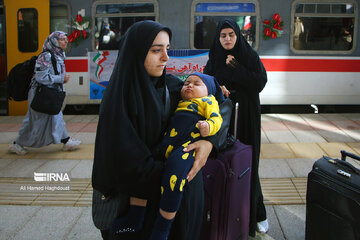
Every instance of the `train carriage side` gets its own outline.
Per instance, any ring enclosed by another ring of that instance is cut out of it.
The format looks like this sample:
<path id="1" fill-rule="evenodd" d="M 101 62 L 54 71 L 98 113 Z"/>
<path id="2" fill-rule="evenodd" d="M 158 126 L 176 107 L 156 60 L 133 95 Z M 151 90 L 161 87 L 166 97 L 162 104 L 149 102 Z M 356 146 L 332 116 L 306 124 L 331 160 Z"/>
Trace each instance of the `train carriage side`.
<path id="1" fill-rule="evenodd" d="M 359 15 L 359 1 L 304 1 L 296 0 L 291 2 L 285 1 L 277 1 L 273 3 L 263 1 L 262 10 L 262 16 L 270 18 L 273 9 L 279 9 L 279 13 L 284 19 L 284 34 L 279 39 L 269 40 L 262 40 L 258 51 L 267 70 L 269 82 L 261 95 L 262 104 L 292 104 L 349 105 L 360 105 L 360 55 L 358 31 Z"/>
<path id="2" fill-rule="evenodd" d="M 260 0 L 256 1 L 212 1 L 196 0 L 190 2 L 190 33 L 189 44 L 192 49 L 205 49 L 209 47 L 213 38 L 208 36 L 218 21 L 225 17 L 230 17 L 236 20 L 242 29 L 242 33 L 253 47 L 259 54 L 268 72 L 268 83 L 261 95 L 262 105 L 282 105 L 297 104 L 302 105 L 313 104 L 336 105 L 360 105 L 360 55 L 358 31 L 359 16 L 359 0 L 353 1 L 327 0 L 299 0 L 289 1 L 285 0 L 273 1 Z M 274 29 L 279 35 L 274 39 L 269 36 L 264 36 L 265 28 L 264 21 L 273 19 L 275 13 L 279 14 L 283 23 L 282 30 Z M 176 29 L 176 25 L 169 16 L 168 21 L 161 17 L 162 21 L 168 22 L 172 29 Z M 186 49 L 186 44 L 175 40 L 174 46 Z M 180 33 L 175 32 L 174 36 Z"/>
<path id="3" fill-rule="evenodd" d="M 207 51 L 212 41 L 217 22 L 226 17 L 231 17 L 237 21 L 250 45 L 258 52 L 268 72 L 268 83 L 260 97 L 263 105 L 316 104 L 332 104 L 360 105 L 360 53 L 358 32 L 359 26 L 359 0 L 295 0 L 291 1 L 285 0 L 272 1 L 260 0 L 189 0 L 178 1 L 158 0 L 41 0 L 49 3 L 50 28 L 39 28 L 39 33 L 46 34 L 55 30 L 62 30 L 70 34 L 79 29 L 74 27 L 77 13 L 90 23 L 86 29 L 86 40 L 80 35 L 67 51 L 66 67 L 72 81 L 65 85 L 67 92 L 66 105 L 99 104 L 102 97 L 92 98 L 92 85 L 105 89 L 107 80 L 101 81 L 95 77 L 92 64 L 99 63 L 100 59 L 93 56 L 107 56 L 109 70 L 104 69 L 102 76 L 110 77 L 111 71 L 111 56 L 115 56 L 119 41 L 129 26 L 135 22 L 147 19 L 156 20 L 170 27 L 173 32 L 171 59 L 167 70 L 172 73 L 176 68 L 176 74 L 181 76 L 181 71 L 172 64 L 181 58 L 189 66 L 194 63 L 194 70 L 201 71 L 207 60 Z M 273 27 L 271 31 L 279 33 L 274 39 L 265 35 L 265 20 L 271 20 L 277 12 L 283 22 L 282 29 Z M 16 4 L 20 7 L 28 1 L 4 1 L 8 4 Z M 24 61 L 17 55 L 11 55 L 12 61 L 19 62 Z M 192 55 L 200 52 L 201 57 L 195 61 Z M 39 42 L 43 42 L 42 36 Z"/>

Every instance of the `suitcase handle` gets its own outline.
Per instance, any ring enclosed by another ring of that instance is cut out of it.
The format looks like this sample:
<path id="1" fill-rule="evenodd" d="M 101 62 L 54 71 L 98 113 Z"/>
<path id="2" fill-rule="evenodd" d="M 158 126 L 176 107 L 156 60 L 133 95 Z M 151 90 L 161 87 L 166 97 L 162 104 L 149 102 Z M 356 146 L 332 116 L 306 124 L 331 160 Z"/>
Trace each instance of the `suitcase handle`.
<path id="1" fill-rule="evenodd" d="M 347 156 L 359 161 L 360 161 L 360 156 L 358 156 L 352 153 L 347 152 L 344 150 L 339 151 L 341 152 L 341 160 L 346 161 L 346 158 Z"/>
<path id="2" fill-rule="evenodd" d="M 360 175 L 360 170 L 358 169 L 348 162 L 344 161 L 337 161 L 336 160 L 337 164 L 339 164 L 347 168 L 352 170 L 355 174 Z"/>

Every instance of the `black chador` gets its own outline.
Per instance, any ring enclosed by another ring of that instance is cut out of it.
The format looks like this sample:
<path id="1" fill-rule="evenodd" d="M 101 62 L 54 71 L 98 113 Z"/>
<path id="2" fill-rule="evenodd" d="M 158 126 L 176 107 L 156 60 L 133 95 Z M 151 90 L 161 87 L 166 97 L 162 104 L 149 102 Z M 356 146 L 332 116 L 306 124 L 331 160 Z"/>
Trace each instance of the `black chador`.
<path id="1" fill-rule="evenodd" d="M 155 159 L 152 154 L 153 147 L 160 142 L 171 115 L 175 110 L 180 99 L 180 90 L 183 84 L 181 80 L 173 76 L 165 74 L 165 69 L 162 76 L 158 78 L 153 78 L 148 75 L 144 66 L 145 59 L 150 48 L 158 33 L 163 30 L 169 33 L 171 39 L 171 31 L 162 25 L 153 21 L 142 21 L 132 25 L 122 39 L 120 43 L 118 56 L 108 85 L 101 104 L 96 138 L 92 182 L 93 188 L 107 196 L 121 192 L 125 192 L 134 197 L 148 200 L 146 212 L 142 230 L 136 234 L 122 235 L 117 239 L 131 239 L 144 240 L 149 238 L 155 220 L 159 210 L 160 190 L 160 184 L 165 162 L 159 159 Z M 203 188 L 201 170 L 193 180 L 185 185 L 183 198 L 170 232 L 169 240 L 195 240 L 199 236 L 202 218 L 203 206 Z M 167 113 L 165 101 L 167 95 L 170 100 L 170 109 Z M 165 82 L 168 89 L 169 94 L 166 94 Z"/>
<path id="2" fill-rule="evenodd" d="M 209 59 L 205 68 L 204 73 L 215 76 L 220 85 L 225 85 L 227 89 L 231 92 L 230 97 L 234 105 L 239 103 L 237 138 L 242 142 L 253 146 L 252 177 L 251 195 L 250 224 L 249 235 L 255 236 L 256 223 L 266 219 L 266 212 L 260 185 L 258 172 L 260 151 L 261 135 L 260 123 L 261 121 L 261 112 L 259 94 L 265 86 L 267 79 L 266 71 L 258 55 L 247 42 L 241 33 L 239 27 L 236 22 L 231 19 L 226 19 L 218 24 L 214 41 L 209 53 Z M 237 38 L 235 46 L 230 50 L 225 50 L 222 46 L 219 39 L 221 30 L 225 28 L 232 28 L 236 34 Z M 229 54 L 234 56 L 236 60 L 229 65 L 226 64 L 226 59 Z M 229 130 L 233 132 L 234 123 L 232 122 Z"/>

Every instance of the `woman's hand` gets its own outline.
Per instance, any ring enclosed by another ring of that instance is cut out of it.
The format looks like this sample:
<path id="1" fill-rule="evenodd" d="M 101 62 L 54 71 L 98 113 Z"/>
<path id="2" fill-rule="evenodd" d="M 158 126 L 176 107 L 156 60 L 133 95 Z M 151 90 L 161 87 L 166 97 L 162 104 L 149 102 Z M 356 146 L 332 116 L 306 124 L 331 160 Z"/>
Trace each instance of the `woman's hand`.
<path id="1" fill-rule="evenodd" d="M 64 76 L 64 84 L 65 84 L 69 81 L 70 77 L 71 76 L 67 74 L 65 75 Z"/>
<path id="2" fill-rule="evenodd" d="M 211 142 L 204 140 L 200 140 L 188 145 L 185 149 L 184 147 L 184 152 L 188 152 L 192 150 L 195 150 L 195 160 L 193 166 L 189 172 L 187 176 L 187 178 L 189 182 L 195 177 L 198 172 L 205 164 L 211 151 L 213 146 Z"/>
<path id="3" fill-rule="evenodd" d="M 227 65 L 233 68 L 236 68 L 239 64 L 239 63 L 235 58 L 233 55 L 227 55 L 226 64 Z"/>
<path id="4" fill-rule="evenodd" d="M 234 59 L 236 58 L 234 56 L 229 54 L 230 55 L 227 55 L 226 63 L 227 65 L 232 63 L 230 62 Z"/>
<path id="5" fill-rule="evenodd" d="M 230 91 L 224 86 L 226 85 L 222 85 L 221 88 L 222 91 L 225 97 L 226 96 L 228 98 L 230 94 Z"/>

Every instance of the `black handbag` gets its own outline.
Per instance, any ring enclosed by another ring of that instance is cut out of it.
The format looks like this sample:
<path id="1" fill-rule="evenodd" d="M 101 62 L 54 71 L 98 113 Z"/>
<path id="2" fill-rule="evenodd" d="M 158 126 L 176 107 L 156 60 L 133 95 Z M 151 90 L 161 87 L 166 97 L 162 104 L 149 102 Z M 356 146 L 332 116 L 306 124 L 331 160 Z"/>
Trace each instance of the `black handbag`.
<path id="1" fill-rule="evenodd" d="M 50 88 L 45 85 L 41 84 L 39 84 L 36 89 L 34 97 L 31 103 L 31 108 L 36 111 L 39 112 L 51 115 L 57 115 L 60 111 L 62 107 L 65 97 L 65 92 L 60 90 L 57 88 Z"/>
<path id="2" fill-rule="evenodd" d="M 92 211 L 92 216 L 94 224 L 98 229 L 103 230 L 108 230 L 111 226 L 112 222 L 123 213 L 125 213 L 129 206 L 129 195 L 125 193 L 120 192 L 113 196 L 106 197 L 100 192 L 93 188 Z"/>

